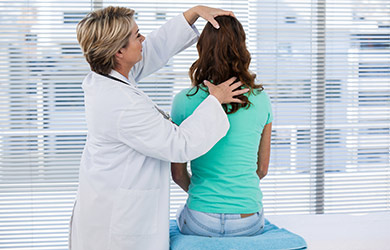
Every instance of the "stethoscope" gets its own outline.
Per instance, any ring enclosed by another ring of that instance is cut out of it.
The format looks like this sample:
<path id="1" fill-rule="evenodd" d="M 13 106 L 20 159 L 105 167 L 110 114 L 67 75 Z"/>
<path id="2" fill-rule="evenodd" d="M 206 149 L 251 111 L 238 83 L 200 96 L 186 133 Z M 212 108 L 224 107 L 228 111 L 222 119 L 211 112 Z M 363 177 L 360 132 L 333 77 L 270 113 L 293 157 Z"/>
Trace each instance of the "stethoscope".
<path id="1" fill-rule="evenodd" d="M 172 122 L 172 120 L 169 114 L 165 112 L 159 108 L 155 105 L 153 104 L 155 109 L 160 113 L 161 113 L 164 118 Z M 108 75 L 104 74 L 101 74 L 101 75 L 116 81 L 120 82 L 129 86 L 132 86 L 129 83 L 115 77 L 107 74 Z"/>

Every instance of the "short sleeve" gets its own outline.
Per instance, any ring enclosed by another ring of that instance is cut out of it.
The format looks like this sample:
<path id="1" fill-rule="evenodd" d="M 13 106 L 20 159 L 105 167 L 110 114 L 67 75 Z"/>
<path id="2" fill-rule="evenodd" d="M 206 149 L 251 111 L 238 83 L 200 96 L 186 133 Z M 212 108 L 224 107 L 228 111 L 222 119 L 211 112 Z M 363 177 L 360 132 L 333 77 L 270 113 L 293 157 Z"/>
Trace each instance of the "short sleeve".
<path id="1" fill-rule="evenodd" d="M 175 124 L 179 125 L 186 119 L 185 110 L 185 101 L 186 96 L 184 93 L 184 91 L 181 91 L 175 96 L 172 105 L 171 112 L 171 116 L 172 120 Z"/>
<path id="2" fill-rule="evenodd" d="M 273 120 L 273 115 L 271 102 L 269 97 L 267 93 L 264 90 L 264 93 L 266 97 L 265 100 L 266 98 L 266 105 L 268 113 L 268 117 L 266 123 L 267 124 L 271 123 Z"/>

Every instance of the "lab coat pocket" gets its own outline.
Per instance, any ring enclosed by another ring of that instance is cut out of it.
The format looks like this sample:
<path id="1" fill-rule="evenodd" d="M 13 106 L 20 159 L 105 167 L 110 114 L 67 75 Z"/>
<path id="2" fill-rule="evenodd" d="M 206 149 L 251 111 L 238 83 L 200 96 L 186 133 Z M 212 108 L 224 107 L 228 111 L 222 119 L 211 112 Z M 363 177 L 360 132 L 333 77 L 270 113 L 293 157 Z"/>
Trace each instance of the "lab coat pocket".
<path id="1" fill-rule="evenodd" d="M 157 230 L 157 219 L 159 199 L 159 189 L 145 190 L 135 190 L 119 189 L 116 194 L 116 198 L 114 204 L 112 218 L 110 228 L 111 233 L 114 234 L 126 236 L 143 236 L 155 234 Z"/>

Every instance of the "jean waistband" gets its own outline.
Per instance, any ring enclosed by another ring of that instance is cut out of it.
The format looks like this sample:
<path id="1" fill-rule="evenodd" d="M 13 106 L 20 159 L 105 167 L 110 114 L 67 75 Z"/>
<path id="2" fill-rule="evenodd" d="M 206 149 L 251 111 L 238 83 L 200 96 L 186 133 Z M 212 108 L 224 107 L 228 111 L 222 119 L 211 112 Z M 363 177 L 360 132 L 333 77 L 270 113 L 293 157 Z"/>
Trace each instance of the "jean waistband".
<path id="1" fill-rule="evenodd" d="M 195 210 L 193 210 L 187 207 L 187 208 L 191 213 L 195 214 L 197 213 L 202 214 L 215 218 L 220 218 L 221 215 L 223 215 L 227 218 L 233 218 L 231 219 L 237 218 L 235 219 L 242 218 L 246 218 L 258 213 L 260 212 L 246 214 L 234 213 L 213 213 L 203 212 Z"/>

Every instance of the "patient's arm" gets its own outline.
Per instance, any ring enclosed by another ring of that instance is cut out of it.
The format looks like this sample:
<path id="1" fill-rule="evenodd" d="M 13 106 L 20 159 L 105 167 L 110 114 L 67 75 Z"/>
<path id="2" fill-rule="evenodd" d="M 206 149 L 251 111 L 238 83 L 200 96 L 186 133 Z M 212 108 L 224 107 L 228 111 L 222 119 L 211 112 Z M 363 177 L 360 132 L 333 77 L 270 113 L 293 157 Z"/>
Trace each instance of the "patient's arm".
<path id="1" fill-rule="evenodd" d="M 259 177 L 261 179 L 266 176 L 266 175 L 268 171 L 270 156 L 271 135 L 272 129 L 272 122 L 266 125 L 265 124 L 261 137 L 260 144 L 259 144 L 257 168 L 257 174 Z"/>
<path id="2" fill-rule="evenodd" d="M 190 179 L 191 177 L 187 170 L 187 163 L 171 163 L 171 168 L 172 178 L 176 184 L 177 184 L 186 192 L 188 192 L 189 187 L 190 183 Z"/>

